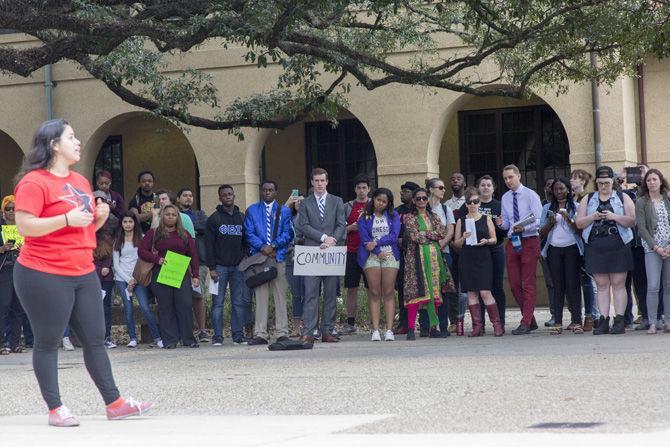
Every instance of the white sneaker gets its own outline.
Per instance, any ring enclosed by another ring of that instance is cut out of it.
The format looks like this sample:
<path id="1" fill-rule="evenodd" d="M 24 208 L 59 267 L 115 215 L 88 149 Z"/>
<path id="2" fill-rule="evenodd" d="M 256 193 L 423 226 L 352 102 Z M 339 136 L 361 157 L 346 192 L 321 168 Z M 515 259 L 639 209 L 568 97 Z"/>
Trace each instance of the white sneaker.
<path id="1" fill-rule="evenodd" d="M 159 338 L 155 340 L 156 347 L 157 346 L 159 349 L 163 349 L 164 347 L 164 343 L 163 345 L 162 339 Z"/>
<path id="2" fill-rule="evenodd" d="M 62 342 L 63 349 L 66 351 L 74 351 L 75 349 L 74 345 L 71 342 L 69 338 L 70 337 L 63 337 Z"/>
<path id="3" fill-rule="evenodd" d="M 130 341 L 127 345 L 128 348 L 136 348 L 137 346 L 137 341 L 135 340 L 130 340 Z"/>
<path id="4" fill-rule="evenodd" d="M 108 349 L 112 349 L 117 347 L 117 345 L 110 339 L 112 338 L 107 338 L 104 343 L 104 346 Z"/>
<path id="5" fill-rule="evenodd" d="M 380 332 L 377 330 L 375 330 L 372 332 L 371 341 L 381 341 L 381 339 Z"/>
<path id="6" fill-rule="evenodd" d="M 394 336 L 393 331 L 389 330 L 388 329 L 385 333 L 384 341 L 393 341 L 395 340 Z"/>

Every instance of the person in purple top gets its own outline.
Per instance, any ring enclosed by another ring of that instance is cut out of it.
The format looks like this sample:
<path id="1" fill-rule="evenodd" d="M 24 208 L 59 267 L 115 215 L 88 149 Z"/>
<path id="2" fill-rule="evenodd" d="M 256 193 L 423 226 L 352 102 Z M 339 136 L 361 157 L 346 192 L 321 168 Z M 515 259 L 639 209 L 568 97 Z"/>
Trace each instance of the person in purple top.
<path id="1" fill-rule="evenodd" d="M 515 165 L 508 165 L 503 170 L 503 179 L 509 190 L 502 197 L 502 216 L 496 219 L 496 224 L 502 229 L 506 231 L 509 239 L 505 247 L 508 276 L 511 290 L 522 312 L 522 318 L 519 326 L 511 332 L 515 335 L 524 335 L 537 328 L 534 312 L 536 300 L 536 268 L 540 253 L 539 227 L 540 217 L 542 213 L 542 204 L 540 198 L 536 192 L 522 185 L 520 171 Z M 532 213 L 535 219 L 525 225 L 519 225 L 520 220 Z"/>
<path id="2" fill-rule="evenodd" d="M 395 314 L 394 289 L 400 263 L 400 253 L 398 242 L 401 227 L 399 214 L 394 210 L 392 192 L 386 188 L 378 188 L 373 194 L 358 222 L 358 229 L 360 237 L 360 242 L 357 255 L 358 263 L 365 273 L 368 283 L 368 297 L 373 328 L 371 341 L 382 341 L 379 330 L 380 312 L 380 301 L 383 296 L 387 330 L 385 334 L 385 341 L 394 341 L 392 326 Z"/>

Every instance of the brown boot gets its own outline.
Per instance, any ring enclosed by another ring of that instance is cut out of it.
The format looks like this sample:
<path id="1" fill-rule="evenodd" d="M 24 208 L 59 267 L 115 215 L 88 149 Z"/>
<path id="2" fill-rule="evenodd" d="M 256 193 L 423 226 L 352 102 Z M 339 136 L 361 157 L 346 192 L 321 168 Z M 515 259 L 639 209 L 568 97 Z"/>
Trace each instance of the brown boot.
<path id="1" fill-rule="evenodd" d="M 456 335 L 459 336 L 463 336 L 464 334 L 464 317 L 459 317 L 456 324 Z"/>
<path id="2" fill-rule="evenodd" d="M 496 304 L 486 305 L 486 309 L 488 313 L 489 317 L 494 329 L 494 336 L 499 337 L 503 335 L 503 328 L 501 323 L 498 309 Z"/>
<path id="3" fill-rule="evenodd" d="M 583 329 L 584 332 L 590 332 L 593 330 L 594 324 L 593 318 L 590 316 L 585 316 L 584 320 Z"/>
<path id="4" fill-rule="evenodd" d="M 481 308 L 479 304 L 477 304 L 468 306 L 469 308 L 472 321 L 472 332 L 467 336 L 472 337 L 476 337 L 481 336 L 481 329 L 482 325 L 481 320 Z"/>

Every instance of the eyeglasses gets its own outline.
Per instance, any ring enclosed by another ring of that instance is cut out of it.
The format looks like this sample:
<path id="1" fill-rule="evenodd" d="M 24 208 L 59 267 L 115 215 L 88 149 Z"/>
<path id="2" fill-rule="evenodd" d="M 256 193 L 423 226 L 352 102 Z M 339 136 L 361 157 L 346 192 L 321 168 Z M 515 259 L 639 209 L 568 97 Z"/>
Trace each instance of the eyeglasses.
<path id="1" fill-rule="evenodd" d="M 471 200 L 467 200 L 465 201 L 466 205 L 480 204 L 480 199 L 473 199 Z"/>
<path id="2" fill-rule="evenodd" d="M 603 182 L 599 181 L 596 181 L 596 185 L 600 187 L 607 186 L 613 185 L 612 184 L 612 182 L 607 181 Z"/>
<path id="3" fill-rule="evenodd" d="M 428 199 L 428 197 L 426 196 L 416 196 L 415 199 L 417 201 L 427 201 Z"/>
<path id="4" fill-rule="evenodd" d="M 441 186 L 435 186 L 431 188 L 441 189 L 439 190 L 444 190 L 447 188 L 443 185 L 439 185 Z"/>

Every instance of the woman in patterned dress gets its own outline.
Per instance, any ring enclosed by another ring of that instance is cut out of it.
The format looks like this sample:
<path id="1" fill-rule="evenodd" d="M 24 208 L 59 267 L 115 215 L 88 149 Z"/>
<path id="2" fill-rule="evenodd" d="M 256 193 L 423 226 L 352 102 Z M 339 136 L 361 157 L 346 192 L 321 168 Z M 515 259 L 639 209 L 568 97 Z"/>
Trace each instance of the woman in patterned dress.
<path id="1" fill-rule="evenodd" d="M 428 312 L 432 335 L 439 334 L 439 321 L 437 315 L 437 309 L 442 303 L 442 292 L 455 291 L 451 277 L 442 257 L 438 241 L 444 239 L 446 235 L 446 229 L 437 216 L 430 211 L 428 204 L 428 194 L 425 188 L 419 188 L 413 192 L 413 211 L 406 215 L 404 222 L 405 226 L 405 237 L 409 240 L 405 254 L 404 293 L 405 305 L 408 309 L 408 340 L 415 340 L 415 322 L 419 308 L 426 308 Z"/>

